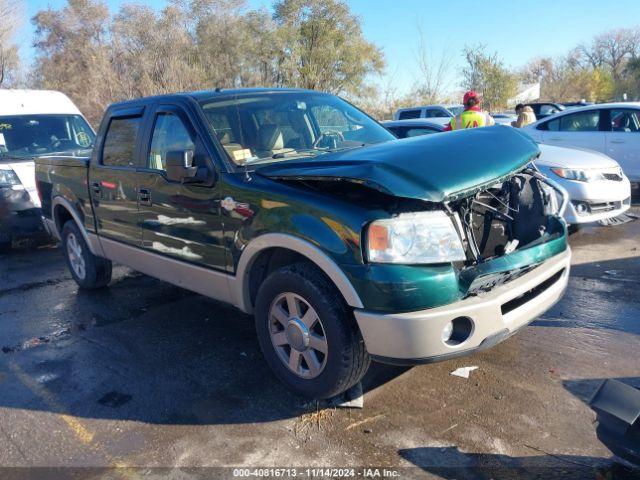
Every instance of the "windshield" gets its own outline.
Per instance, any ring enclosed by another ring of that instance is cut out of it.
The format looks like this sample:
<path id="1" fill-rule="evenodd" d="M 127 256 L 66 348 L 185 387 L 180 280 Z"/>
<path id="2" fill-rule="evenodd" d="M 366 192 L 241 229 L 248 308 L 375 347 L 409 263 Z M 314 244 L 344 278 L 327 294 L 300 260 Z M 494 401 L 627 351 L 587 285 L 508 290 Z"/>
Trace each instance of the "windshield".
<path id="1" fill-rule="evenodd" d="M 348 103 L 333 95 L 309 92 L 279 93 L 249 94 L 219 99 L 215 97 L 199 101 L 205 117 L 230 158 L 237 166 L 288 160 L 303 157 L 313 157 L 340 150 L 393 140 L 394 136 L 375 121 Z"/>
<path id="2" fill-rule="evenodd" d="M 56 153 L 68 153 L 72 154 L 92 148 L 95 138 L 95 134 L 84 118 L 80 115 L 66 114 L 36 114 L 34 115 L 22 115 L 0 116 L 0 156 L 22 157 L 26 158 Z"/>

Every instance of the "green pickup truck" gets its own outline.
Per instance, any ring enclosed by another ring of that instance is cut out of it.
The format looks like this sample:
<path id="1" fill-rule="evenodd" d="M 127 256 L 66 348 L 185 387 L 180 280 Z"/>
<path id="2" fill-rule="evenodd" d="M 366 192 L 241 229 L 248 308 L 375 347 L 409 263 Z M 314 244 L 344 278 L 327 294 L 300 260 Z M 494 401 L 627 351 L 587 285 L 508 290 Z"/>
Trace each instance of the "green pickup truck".
<path id="1" fill-rule="evenodd" d="M 398 140 L 382 126 L 355 107 L 333 95 L 296 89 L 237 89 L 158 96 L 114 104 L 107 109 L 90 158 L 47 157 L 36 161 L 36 181 L 46 225 L 61 241 L 73 277 L 81 288 L 105 287 L 111 280 L 112 260 L 184 288 L 234 305 L 244 312 L 254 314 L 258 339 L 265 357 L 276 376 L 296 392 L 316 398 L 329 398 L 351 388 L 366 373 L 370 360 L 407 365 L 446 360 L 495 345 L 544 312 L 560 298 L 569 279 L 570 257 L 565 225 L 559 214 L 567 200 L 561 190 L 530 166 L 539 151 L 535 143 L 514 128 L 493 127 Z"/>

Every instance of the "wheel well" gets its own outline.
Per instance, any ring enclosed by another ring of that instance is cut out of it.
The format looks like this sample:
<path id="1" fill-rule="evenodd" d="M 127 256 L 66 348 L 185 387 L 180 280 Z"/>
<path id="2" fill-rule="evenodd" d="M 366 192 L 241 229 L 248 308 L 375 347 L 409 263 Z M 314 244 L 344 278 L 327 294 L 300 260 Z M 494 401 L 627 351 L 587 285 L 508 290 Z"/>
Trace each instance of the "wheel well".
<path id="1" fill-rule="evenodd" d="M 63 226 L 66 222 L 73 219 L 73 217 L 67 208 L 62 205 L 56 205 L 54 212 L 54 219 L 57 231 L 61 234 Z"/>
<path id="2" fill-rule="evenodd" d="M 284 266 L 302 261 L 306 261 L 313 264 L 308 258 L 292 250 L 279 247 L 268 248 L 259 253 L 257 258 L 253 261 L 249 275 L 249 288 L 251 305 L 255 305 L 255 301 L 259 288 L 262 283 L 270 273 Z"/>

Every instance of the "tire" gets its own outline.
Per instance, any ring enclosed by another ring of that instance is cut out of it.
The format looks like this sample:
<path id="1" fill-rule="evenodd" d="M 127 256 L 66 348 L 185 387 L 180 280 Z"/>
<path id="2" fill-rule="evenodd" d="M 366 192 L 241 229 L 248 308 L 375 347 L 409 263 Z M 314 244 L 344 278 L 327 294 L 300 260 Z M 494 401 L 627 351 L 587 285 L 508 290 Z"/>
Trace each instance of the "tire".
<path id="1" fill-rule="evenodd" d="M 572 224 L 567 227 L 568 234 L 571 236 L 579 232 L 580 231 L 582 227 L 580 225 L 576 224 Z"/>
<path id="2" fill-rule="evenodd" d="M 74 221 L 70 220 L 65 223 L 62 232 L 62 239 L 61 246 L 69 269 L 75 281 L 81 289 L 94 289 L 104 287 L 110 282 L 112 275 L 112 262 L 106 259 L 92 254 L 81 233 Z"/>
<path id="3" fill-rule="evenodd" d="M 257 336 L 266 361 L 277 377 L 287 386 L 303 396 L 321 399 L 331 398 L 345 391 L 360 381 L 368 369 L 370 359 L 362 337 L 352 313 L 335 287 L 316 267 L 307 263 L 296 263 L 281 268 L 270 274 L 262 284 L 257 295 L 255 313 Z M 291 312 L 290 302 L 296 305 L 297 312 Z M 289 365 L 295 365 L 296 374 Z"/>

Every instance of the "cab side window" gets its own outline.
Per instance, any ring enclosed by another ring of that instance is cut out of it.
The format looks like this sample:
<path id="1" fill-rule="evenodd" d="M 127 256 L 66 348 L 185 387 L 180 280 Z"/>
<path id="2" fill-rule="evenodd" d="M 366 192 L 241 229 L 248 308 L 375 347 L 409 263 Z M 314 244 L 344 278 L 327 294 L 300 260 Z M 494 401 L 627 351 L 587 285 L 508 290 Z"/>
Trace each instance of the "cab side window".
<path id="1" fill-rule="evenodd" d="M 176 151 L 195 150 L 195 140 L 181 119 L 177 115 L 170 113 L 161 113 L 156 116 L 148 161 L 148 168 L 158 170 L 166 170 L 166 153 L 172 151 Z"/>
<path id="2" fill-rule="evenodd" d="M 102 151 L 102 164 L 106 166 L 129 167 L 135 167 L 135 152 L 136 140 L 141 121 L 141 117 L 131 117 L 121 118 L 113 117 L 110 122 L 106 133 Z"/>

